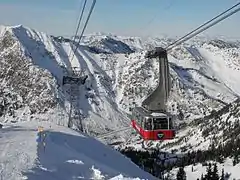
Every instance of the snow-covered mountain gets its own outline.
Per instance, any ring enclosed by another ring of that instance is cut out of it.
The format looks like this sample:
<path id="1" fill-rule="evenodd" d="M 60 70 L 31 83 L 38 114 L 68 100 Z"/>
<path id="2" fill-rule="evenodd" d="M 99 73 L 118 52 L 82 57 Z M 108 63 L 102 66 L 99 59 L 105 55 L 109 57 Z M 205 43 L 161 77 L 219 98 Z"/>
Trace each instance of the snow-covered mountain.
<path id="1" fill-rule="evenodd" d="M 28 103 L 28 113 L 50 111 L 59 104 L 65 103 L 64 109 L 68 100 L 63 97 L 64 88 L 62 85 L 62 79 L 67 70 L 73 67 L 77 67 L 85 72 L 89 77 L 85 86 L 82 90 L 80 99 L 81 103 L 81 112 L 84 118 L 87 118 L 85 128 L 94 124 L 95 130 L 102 129 L 99 133 L 107 129 L 116 129 L 129 123 L 124 114 L 118 108 L 128 112 L 132 102 L 136 101 L 138 105 L 144 97 L 153 89 L 157 82 L 158 71 L 157 66 L 157 61 L 144 59 L 144 50 L 157 46 L 163 46 L 170 43 L 174 40 L 170 38 L 154 38 L 142 39 L 138 37 L 124 37 L 113 35 L 107 35 L 99 34 L 88 36 L 84 36 L 82 45 L 76 52 L 74 57 L 68 57 L 73 47 L 69 44 L 70 40 L 60 37 L 53 37 L 22 26 L 14 27 L 1 27 L 1 58 L 5 61 L 1 61 L 5 76 L 0 77 L 4 79 L 3 83 L 8 87 L 11 86 L 13 92 L 22 98 L 21 103 Z M 178 47 L 169 53 L 169 58 L 173 83 L 171 98 L 169 102 L 169 110 L 177 115 L 184 114 L 184 120 L 191 120 L 208 114 L 215 108 L 220 108 L 236 99 L 240 91 L 238 87 L 239 61 L 239 46 L 238 41 L 234 42 L 228 42 L 221 40 L 209 39 L 211 40 L 195 38 L 188 43 Z M 29 92 L 32 96 L 16 91 L 25 91 L 21 88 L 12 80 L 14 79 L 20 84 L 28 82 L 32 86 L 39 82 L 40 87 L 28 88 Z M 9 67 L 14 70 L 13 58 L 19 72 L 10 74 Z M 27 81 L 23 78 L 15 78 L 18 74 L 22 77 L 21 73 L 31 81 Z M 61 102 L 56 102 L 56 97 L 60 97 Z M 61 122 L 66 125 L 67 118 Z M 35 101 L 37 96 L 41 96 L 38 100 L 39 102 Z M 34 77 L 33 72 L 39 79 Z M 41 76 L 37 73 L 43 73 Z M 35 92 L 31 92 L 33 88 Z M 40 106 L 44 103 L 44 107 Z M 19 66 L 20 63 L 23 67 Z"/>
<path id="2" fill-rule="evenodd" d="M 63 37 L 56 37 L 21 26 L 14 27 L 0 27 L 0 34 L 0 121 L 5 123 L 30 120 L 51 121 L 58 125 L 69 126 L 70 102 L 69 86 L 63 85 L 63 76 L 69 75 L 69 69 L 79 69 L 83 75 L 88 75 L 86 83 L 79 86 L 78 102 L 73 109 L 80 111 L 80 119 L 74 120 L 72 128 L 80 129 L 81 123 L 85 132 L 94 136 L 120 129 L 126 129 L 131 122 L 128 118 L 129 110 L 135 101 L 138 106 L 142 100 L 154 89 L 158 79 L 158 71 L 157 60 L 149 60 L 144 58 L 145 51 L 156 46 L 166 46 L 175 40 L 167 37 L 157 38 L 123 37 L 109 34 L 97 34 L 84 36 L 81 45 L 74 54 L 75 43 L 71 43 L 71 40 Z M 171 76 L 173 84 L 167 109 L 175 116 L 175 125 L 182 124 L 178 127 L 177 138 L 171 141 L 160 143 L 160 147 L 164 150 L 193 148 L 208 149 L 213 136 L 208 132 L 216 132 L 219 123 L 219 127 L 223 132 L 229 128 L 220 124 L 221 122 L 238 113 L 233 110 L 239 103 L 237 99 L 240 93 L 240 78 L 240 45 L 239 41 L 228 41 L 224 39 L 211 39 L 198 37 L 174 49 L 168 54 Z M 123 141 L 122 147 L 131 146 L 136 147 L 137 139 L 136 134 L 132 136 L 130 131 L 121 131 L 105 138 L 106 142 Z M 221 130 L 213 135 L 222 137 Z M 228 136 L 227 142 L 232 137 Z M 239 120 L 235 118 L 236 124 Z M 214 115 L 217 111 L 218 116 Z"/>
<path id="3" fill-rule="evenodd" d="M 1 27 L 1 63 L 3 84 L 5 97 L 2 101 L 5 118 L 1 117 L 2 121 L 9 121 L 13 116 L 14 120 L 34 117 L 38 113 L 47 114 L 46 118 L 67 126 L 69 109 L 69 97 L 66 93 L 66 87 L 62 86 L 62 79 L 68 70 L 74 67 L 81 69 L 89 76 L 85 85 L 80 88 L 80 106 L 84 127 L 91 133 L 98 134 L 130 125 L 125 112 L 130 113 L 129 109 L 134 101 L 139 105 L 143 99 L 153 89 L 157 82 L 158 71 L 157 66 L 157 61 L 144 59 L 144 53 L 146 49 L 150 49 L 156 46 L 164 46 L 172 42 L 171 37 L 142 39 L 138 37 L 127 37 L 99 34 L 84 36 L 82 44 L 73 57 L 68 57 L 74 47 L 69 40 L 62 37 L 55 37 L 21 26 L 14 27 Z M 186 122 L 208 114 L 214 109 L 218 109 L 235 100 L 240 92 L 238 87 L 239 61 L 239 42 L 228 42 L 221 40 L 196 38 L 186 44 L 178 47 L 169 53 L 170 70 L 173 83 L 172 93 L 169 102 L 169 110 L 176 115 L 177 120 L 182 119 Z"/>
<path id="4" fill-rule="evenodd" d="M 75 55 L 72 59 L 68 57 L 71 46 L 67 43 L 60 43 L 47 35 L 22 26 L 4 27 L 1 31 L 1 62 L 1 86 L 2 90 L 1 97 L 1 121 L 8 122 L 12 120 L 16 121 L 21 120 L 25 120 L 31 118 L 42 118 L 42 120 L 54 121 L 55 123 L 67 126 L 68 122 L 69 106 L 69 88 L 62 85 L 64 75 L 67 75 L 67 71 L 73 67 L 84 70 L 84 74 L 89 76 L 84 85 L 79 87 L 80 91 L 79 97 L 82 120 L 86 131 L 97 134 L 112 129 L 128 125 L 127 117 L 117 108 L 115 101 L 114 93 L 112 93 L 111 81 L 106 73 L 98 73 L 102 70 L 95 61 L 94 54 L 89 53 L 84 47 L 78 49 Z M 73 124 L 77 126 L 78 121 Z"/>
<path id="5" fill-rule="evenodd" d="M 180 110 L 185 116 L 185 120 L 189 120 L 194 119 L 198 116 L 206 115 L 212 111 L 210 110 L 223 106 L 237 98 L 239 92 L 237 75 L 239 74 L 238 62 L 239 60 L 239 46 L 230 42 L 223 42 L 230 45 L 219 49 L 220 40 L 205 40 L 195 39 L 189 43 L 176 48 L 169 54 L 169 58 L 171 70 L 171 74 L 173 81 L 172 95 L 169 104 L 169 110 L 176 114 L 180 114 Z M 114 36 L 118 41 L 124 42 L 129 45 L 129 47 L 135 51 L 135 53 L 105 55 L 104 59 L 106 62 L 103 66 L 104 69 L 109 70 L 108 73 L 113 80 L 117 81 L 114 89 L 117 95 L 117 101 L 124 110 L 128 110 L 130 103 L 135 100 L 139 105 L 142 100 L 155 86 L 157 82 L 158 71 L 157 66 L 157 61 L 151 61 L 144 59 L 144 50 L 149 49 L 155 46 L 164 46 L 173 41 L 167 38 L 161 39 L 155 38 L 142 40 L 134 37 L 127 38 Z M 91 46 L 93 37 L 91 35 L 91 38 L 87 37 L 84 38 L 84 43 Z M 96 45 L 96 38 L 102 46 L 102 39 L 97 35 L 94 41 Z M 214 42 L 218 43 L 218 45 L 214 46 Z M 110 64 L 115 63 L 115 66 Z M 103 38 L 106 39 L 105 35 Z"/>

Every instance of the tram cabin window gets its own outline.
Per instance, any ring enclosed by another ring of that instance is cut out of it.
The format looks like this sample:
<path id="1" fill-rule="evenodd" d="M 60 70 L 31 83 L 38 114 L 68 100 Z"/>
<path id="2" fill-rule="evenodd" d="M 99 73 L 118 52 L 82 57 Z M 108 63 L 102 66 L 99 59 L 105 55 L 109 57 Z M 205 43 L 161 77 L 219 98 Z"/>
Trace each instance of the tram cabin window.
<path id="1" fill-rule="evenodd" d="M 168 129 L 169 125 L 168 127 L 168 118 L 154 118 L 154 122 L 153 120 L 154 124 L 154 130 L 161 129 Z"/>
<path id="2" fill-rule="evenodd" d="M 173 118 L 169 117 L 169 128 L 172 129 L 173 129 L 173 124 L 172 119 Z"/>
<path id="3" fill-rule="evenodd" d="M 146 117 L 145 120 L 144 129 L 148 130 L 152 130 L 152 118 Z"/>

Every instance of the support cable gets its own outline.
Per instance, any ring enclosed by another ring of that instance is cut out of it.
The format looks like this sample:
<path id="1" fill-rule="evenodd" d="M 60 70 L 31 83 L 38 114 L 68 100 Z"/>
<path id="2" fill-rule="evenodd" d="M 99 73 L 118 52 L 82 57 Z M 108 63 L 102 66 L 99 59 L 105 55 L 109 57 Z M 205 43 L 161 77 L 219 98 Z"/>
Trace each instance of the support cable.
<path id="1" fill-rule="evenodd" d="M 71 41 L 75 42 L 76 38 L 77 35 L 80 27 L 83 16 L 83 15 L 86 5 L 87 0 L 85 0 L 83 6 L 83 7 L 80 14 L 77 25 L 76 31 L 73 37 L 73 40 Z M 70 48 L 69 57 L 71 56 L 71 52 L 72 52 Z"/>
<path id="2" fill-rule="evenodd" d="M 202 32 L 211 27 L 215 25 L 225 19 L 236 13 L 240 10 L 240 8 L 238 8 L 230 13 L 224 16 L 218 20 L 214 22 L 213 22 L 214 20 L 215 20 L 228 12 L 236 7 L 240 5 L 240 2 L 238 3 L 225 11 L 221 13 L 215 17 L 208 21 L 203 24 L 189 33 L 182 37 L 177 40 L 171 44 L 166 47 L 166 50 L 169 50 L 178 45 L 188 40 Z M 202 29 L 201 28 L 208 24 L 211 23 L 210 25 L 209 25 L 206 27 Z M 194 33 L 195 32 L 197 33 Z M 192 34 L 193 33 L 195 34 Z M 189 36 L 190 35 L 192 36 Z"/>
<path id="3" fill-rule="evenodd" d="M 73 59 L 74 55 L 76 52 L 80 44 L 80 42 L 82 38 L 84 32 L 87 26 L 91 15 L 93 10 L 96 3 L 96 0 L 93 0 L 93 2 L 91 6 L 90 11 L 88 15 L 87 19 L 85 23 L 82 31 L 80 36 L 79 37 L 79 38 L 74 51 L 73 50 L 73 55 L 71 60 L 70 63 Z"/>

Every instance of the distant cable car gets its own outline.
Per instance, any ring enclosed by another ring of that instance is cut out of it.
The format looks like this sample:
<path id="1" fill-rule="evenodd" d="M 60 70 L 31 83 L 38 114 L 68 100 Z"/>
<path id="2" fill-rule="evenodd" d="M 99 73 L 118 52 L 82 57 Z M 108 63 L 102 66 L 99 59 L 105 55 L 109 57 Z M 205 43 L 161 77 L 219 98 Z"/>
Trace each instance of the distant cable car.
<path id="1" fill-rule="evenodd" d="M 78 85 L 85 84 L 86 81 L 88 77 L 88 75 L 84 75 L 84 71 L 83 71 L 78 67 L 72 67 L 72 69 L 64 73 L 62 83 L 62 85 L 69 84 L 73 84 Z"/>
<path id="2" fill-rule="evenodd" d="M 76 84 L 80 85 L 81 84 L 85 84 L 86 80 L 88 77 L 88 75 L 86 75 L 84 76 L 77 77 L 71 76 L 63 76 L 63 85 L 68 84 Z"/>
<path id="3" fill-rule="evenodd" d="M 142 107 L 137 107 L 133 108 L 132 113 L 131 125 L 141 136 L 145 140 L 164 140 L 173 139 L 175 136 L 175 131 L 173 126 L 172 117 L 166 110 L 166 105 L 169 95 L 171 87 L 171 81 L 169 71 L 169 67 L 166 50 L 160 47 L 159 46 L 156 50 L 148 52 L 146 55 L 146 58 L 159 58 L 159 80 L 158 85 L 155 89 L 142 103 Z"/>

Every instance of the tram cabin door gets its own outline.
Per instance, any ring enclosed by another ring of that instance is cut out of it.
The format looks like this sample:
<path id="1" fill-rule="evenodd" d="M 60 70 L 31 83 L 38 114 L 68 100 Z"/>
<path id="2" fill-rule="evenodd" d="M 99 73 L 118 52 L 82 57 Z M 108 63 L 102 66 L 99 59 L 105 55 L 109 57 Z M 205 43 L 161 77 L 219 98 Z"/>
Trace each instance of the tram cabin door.
<path id="1" fill-rule="evenodd" d="M 151 117 L 144 117 L 144 127 L 143 125 L 144 131 L 144 139 L 152 140 L 156 139 L 154 137 L 154 130 L 153 132 L 154 128 L 153 118 Z"/>

